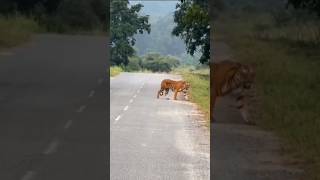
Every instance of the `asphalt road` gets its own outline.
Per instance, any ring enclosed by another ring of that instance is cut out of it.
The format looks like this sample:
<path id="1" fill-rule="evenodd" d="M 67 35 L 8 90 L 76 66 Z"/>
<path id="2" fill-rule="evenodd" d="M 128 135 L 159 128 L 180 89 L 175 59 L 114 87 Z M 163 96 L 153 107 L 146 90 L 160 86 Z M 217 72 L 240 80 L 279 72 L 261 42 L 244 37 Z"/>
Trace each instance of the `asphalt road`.
<path id="1" fill-rule="evenodd" d="M 103 37 L 48 35 L 36 35 L 32 41 L 17 48 L 0 51 L 0 180 L 69 180 L 73 179 L 82 180 L 96 180 L 107 179 L 107 141 L 107 85 L 105 77 L 106 48 L 107 40 Z"/>
<path id="2" fill-rule="evenodd" d="M 214 180 L 295 180 L 299 179 L 304 172 L 296 166 L 294 162 L 298 162 L 283 151 L 282 146 L 282 141 L 272 133 L 255 126 L 246 125 L 238 110 L 232 107 L 237 104 L 234 97 L 226 96 L 217 100 L 216 107 L 214 111 L 216 122 L 211 125 L 211 138 L 213 139 L 211 143 L 212 150 L 211 159 L 213 167 L 211 170 L 212 171 Z M 215 57 L 215 61 L 231 58 L 231 51 L 227 45 L 224 42 L 218 41 L 214 43 Z"/>
<path id="3" fill-rule="evenodd" d="M 110 119 L 111 133 L 110 171 L 112 180 L 172 180 L 196 180 L 209 179 L 210 169 L 210 157 L 209 130 L 203 126 L 203 118 L 192 103 L 185 101 L 183 96 L 178 97 L 177 101 L 172 100 L 172 92 L 169 96 L 170 100 L 165 97 L 156 98 L 157 91 L 159 90 L 161 80 L 165 78 L 180 79 L 180 77 L 171 75 L 161 74 L 127 73 L 123 73 L 111 79 L 110 89 L 111 109 Z"/>

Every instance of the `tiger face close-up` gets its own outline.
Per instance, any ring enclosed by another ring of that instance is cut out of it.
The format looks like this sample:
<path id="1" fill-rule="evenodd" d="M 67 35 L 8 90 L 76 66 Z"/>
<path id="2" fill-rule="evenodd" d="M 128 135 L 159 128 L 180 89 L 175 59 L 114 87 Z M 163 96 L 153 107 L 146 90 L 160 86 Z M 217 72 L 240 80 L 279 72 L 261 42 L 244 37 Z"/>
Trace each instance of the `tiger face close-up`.
<path id="1" fill-rule="evenodd" d="M 211 112 L 211 121 L 214 121 L 213 111 L 216 101 L 217 97 L 221 97 L 233 93 L 237 93 L 236 101 L 239 105 L 237 107 L 246 123 L 254 123 L 249 121 L 247 111 L 247 107 L 246 101 L 247 97 L 244 92 L 251 89 L 254 83 L 255 77 L 255 65 L 247 65 L 231 61 L 224 60 L 220 62 L 211 64 L 211 68 L 212 70 L 210 74 L 211 82 L 210 81 L 211 91 L 211 107 L 212 111 Z"/>
<path id="2" fill-rule="evenodd" d="M 187 96 L 187 92 L 190 87 L 190 84 L 188 82 L 180 80 L 181 81 L 176 81 L 169 79 L 166 79 L 162 80 L 160 89 L 157 94 L 157 98 L 159 98 L 159 96 L 168 95 L 169 91 L 170 90 L 174 91 L 174 100 L 177 100 L 177 96 L 178 92 L 183 92 L 185 97 Z"/>

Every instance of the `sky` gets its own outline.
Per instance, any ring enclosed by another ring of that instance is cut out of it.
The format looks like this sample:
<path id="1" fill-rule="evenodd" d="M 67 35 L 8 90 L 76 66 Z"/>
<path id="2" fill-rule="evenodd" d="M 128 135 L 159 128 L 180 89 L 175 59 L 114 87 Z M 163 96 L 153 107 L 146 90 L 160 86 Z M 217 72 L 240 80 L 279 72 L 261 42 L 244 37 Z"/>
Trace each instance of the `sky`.
<path id="1" fill-rule="evenodd" d="M 158 16 L 156 17 L 168 15 L 169 13 L 173 13 L 175 10 L 176 4 L 180 1 L 176 0 L 164 1 L 138 0 L 132 0 L 134 1 L 129 1 L 130 4 L 135 4 L 139 3 L 145 6 L 142 9 L 142 14 L 149 15 L 150 15 L 150 18 L 152 18 L 152 16 Z"/>

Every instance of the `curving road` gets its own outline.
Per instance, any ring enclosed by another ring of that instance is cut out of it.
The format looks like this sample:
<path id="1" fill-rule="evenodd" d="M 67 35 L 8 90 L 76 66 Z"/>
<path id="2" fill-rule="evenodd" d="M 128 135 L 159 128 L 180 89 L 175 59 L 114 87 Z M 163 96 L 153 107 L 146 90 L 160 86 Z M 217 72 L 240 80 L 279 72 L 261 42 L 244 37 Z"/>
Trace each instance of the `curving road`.
<path id="1" fill-rule="evenodd" d="M 170 100 L 164 97 L 157 99 L 156 94 L 159 88 L 161 80 L 165 78 L 180 79 L 180 77 L 171 75 L 163 74 L 127 73 L 123 73 L 111 79 L 110 89 L 111 107 L 110 121 L 111 133 L 111 150 L 110 155 L 111 161 L 111 179 L 114 180 L 174 180 L 209 180 L 210 169 L 209 136 L 209 130 L 203 126 L 201 114 L 197 111 L 195 106 L 180 96 L 178 101 L 172 101 L 172 93 L 169 94 Z"/>

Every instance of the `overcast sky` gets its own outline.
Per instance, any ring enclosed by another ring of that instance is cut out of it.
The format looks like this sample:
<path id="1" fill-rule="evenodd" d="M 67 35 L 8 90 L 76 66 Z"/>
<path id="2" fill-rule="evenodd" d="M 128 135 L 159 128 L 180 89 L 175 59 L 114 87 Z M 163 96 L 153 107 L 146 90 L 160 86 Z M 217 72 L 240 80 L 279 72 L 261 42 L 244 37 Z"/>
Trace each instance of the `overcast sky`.
<path id="1" fill-rule="evenodd" d="M 129 1 L 130 4 L 135 4 L 139 3 L 144 5 L 143 10 L 142 8 L 142 13 L 146 15 L 155 16 L 164 16 L 175 11 L 176 4 L 179 2 L 178 0 L 174 1 L 173 0 L 167 1 L 160 1 L 142 0 L 135 0 L 133 1 Z"/>

